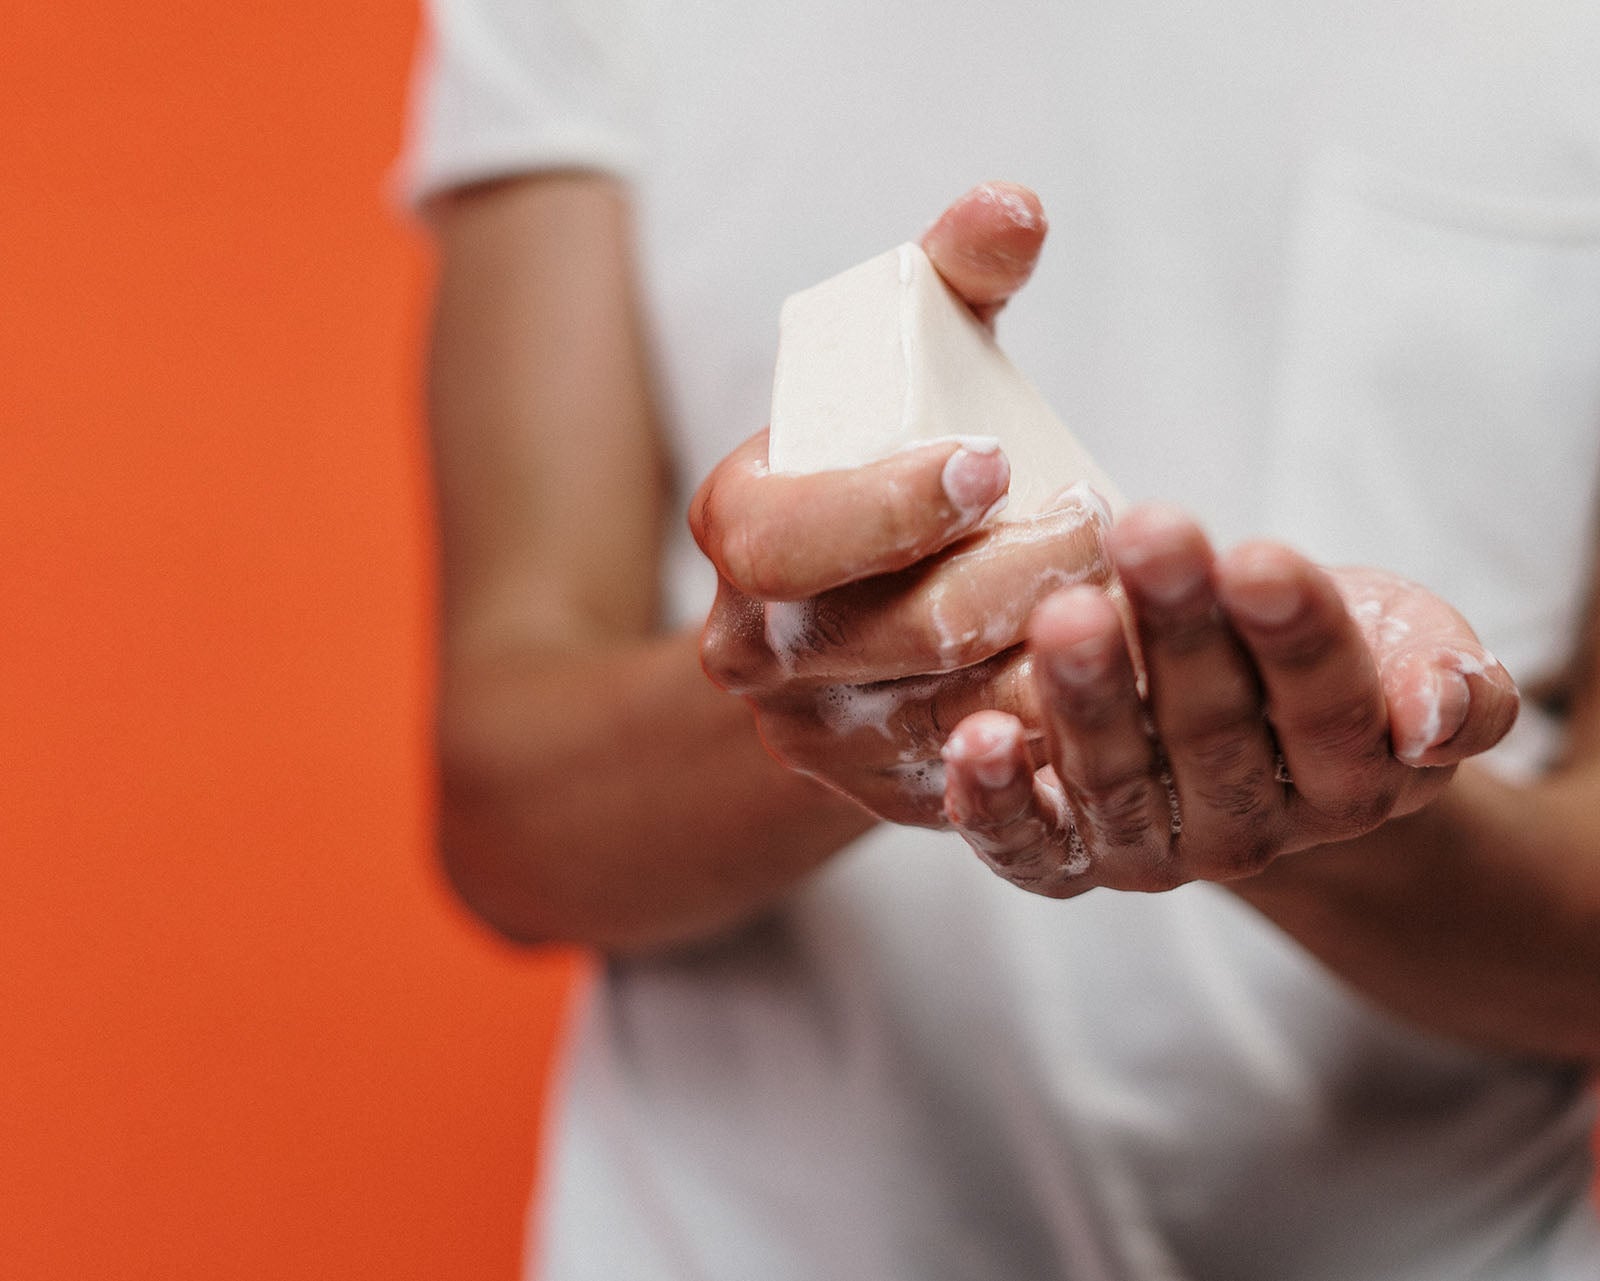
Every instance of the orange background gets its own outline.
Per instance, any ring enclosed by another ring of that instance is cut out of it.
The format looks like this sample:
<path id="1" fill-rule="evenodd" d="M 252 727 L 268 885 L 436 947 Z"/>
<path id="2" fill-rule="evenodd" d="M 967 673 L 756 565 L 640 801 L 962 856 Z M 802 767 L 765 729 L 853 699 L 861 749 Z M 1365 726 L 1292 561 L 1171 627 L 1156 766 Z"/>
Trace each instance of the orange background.
<path id="1" fill-rule="evenodd" d="M 544 1065 L 575 958 L 513 956 L 469 926 L 442 892 L 430 861 L 426 720 L 431 657 L 427 511 L 416 394 L 427 264 L 419 241 L 385 206 L 416 17 L 406 0 L 219 5 L 210 0 L 57 0 L 7 8 L 0 72 L 0 1067 L 0 1274 L 15 1281 L 144 1278 L 506 1279 L 514 1275 Z"/>
<path id="2" fill-rule="evenodd" d="M 511 1278 L 529 1180 L 541 1073 L 572 959 L 513 957 L 469 927 L 440 891 L 430 859 L 425 725 L 431 660 L 427 512 L 416 390 L 426 265 L 420 242 L 386 206 L 416 16 L 408 0 L 287 0 L 245 7 L 203 0 L 58 0 L 7 6 L 0 52 L 0 1030 L 0 1275 L 17 1281 L 140 1278 Z"/>

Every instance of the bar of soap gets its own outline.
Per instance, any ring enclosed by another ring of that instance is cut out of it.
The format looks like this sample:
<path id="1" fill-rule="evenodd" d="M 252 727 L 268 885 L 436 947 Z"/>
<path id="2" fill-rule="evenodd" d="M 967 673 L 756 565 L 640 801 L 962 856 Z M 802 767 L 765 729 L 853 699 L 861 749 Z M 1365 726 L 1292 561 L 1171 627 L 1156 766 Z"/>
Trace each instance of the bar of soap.
<path id="1" fill-rule="evenodd" d="M 920 442 L 958 437 L 997 437 L 1012 465 L 1012 479 L 1006 518 L 1028 517 L 1074 484 L 1088 483 L 1117 511 L 1123 503 L 1114 486 L 966 306 L 949 289 L 919 246 L 907 243 L 787 299 L 783 307 L 770 423 L 769 464 L 774 471 L 806 473 L 861 465 Z"/>

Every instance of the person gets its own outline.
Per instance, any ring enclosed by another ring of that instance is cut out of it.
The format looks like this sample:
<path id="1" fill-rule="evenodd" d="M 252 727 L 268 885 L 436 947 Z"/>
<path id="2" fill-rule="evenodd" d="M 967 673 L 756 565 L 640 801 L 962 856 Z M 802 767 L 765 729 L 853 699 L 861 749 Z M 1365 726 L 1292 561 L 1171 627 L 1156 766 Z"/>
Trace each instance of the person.
<path id="1" fill-rule="evenodd" d="M 440 851 L 461 898 L 511 940 L 583 942 L 606 959 L 580 1010 L 554 1122 L 529 1274 L 555 1278 L 1182 1278 L 1192 1281 L 1592 1279 L 1600 1245 L 1589 1188 L 1590 1072 L 1600 1055 L 1600 653 L 1588 628 L 1600 447 L 1600 86 L 1588 65 L 1600 12 L 1571 0 L 1517 6 L 1256 5 L 1237 0 L 764 5 L 436 0 L 407 171 L 441 251 L 429 393 L 441 532 Z M 760 438 L 780 299 L 897 242 L 948 205 L 921 240 L 944 278 L 1005 343 L 1138 506 L 1108 528 L 1078 500 L 1009 525 L 985 514 L 1008 484 L 1004 456 L 946 441 L 840 474 L 772 474 Z M 1104 586 L 1113 573 L 1126 589 L 1143 678 Z"/>

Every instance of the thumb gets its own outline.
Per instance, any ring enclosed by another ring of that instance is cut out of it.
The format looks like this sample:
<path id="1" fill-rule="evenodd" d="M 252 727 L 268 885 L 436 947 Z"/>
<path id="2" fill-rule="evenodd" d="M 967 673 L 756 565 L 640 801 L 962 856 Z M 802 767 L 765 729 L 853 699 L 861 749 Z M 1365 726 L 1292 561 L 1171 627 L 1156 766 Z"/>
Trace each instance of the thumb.
<path id="1" fill-rule="evenodd" d="M 943 279 L 986 325 L 992 326 L 995 315 L 1031 275 L 1046 235 L 1047 223 L 1038 196 L 1027 187 L 1005 182 L 984 182 L 952 203 L 922 238 L 922 247 Z"/>

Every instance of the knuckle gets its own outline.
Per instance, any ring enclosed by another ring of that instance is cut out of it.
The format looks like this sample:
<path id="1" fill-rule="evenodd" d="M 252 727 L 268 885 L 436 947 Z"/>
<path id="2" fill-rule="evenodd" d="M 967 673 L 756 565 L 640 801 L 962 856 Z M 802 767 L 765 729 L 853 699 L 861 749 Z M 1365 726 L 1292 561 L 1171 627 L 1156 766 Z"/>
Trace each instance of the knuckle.
<path id="1" fill-rule="evenodd" d="M 1334 803 L 1323 808 L 1343 834 L 1354 835 L 1369 831 L 1378 826 L 1392 814 L 1400 796 L 1400 779 L 1383 770 L 1370 780 L 1351 790 Z"/>
<path id="2" fill-rule="evenodd" d="M 994 870 L 1010 879 L 1043 873 L 1044 840 L 1042 832 L 1023 830 L 977 816 L 960 825 L 961 834 L 971 848 Z"/>
<path id="3" fill-rule="evenodd" d="M 766 603 L 763 610 L 763 643 L 781 661 L 792 666 L 848 647 L 851 635 L 846 612 L 822 597 L 803 601 L 778 601 Z"/>
<path id="4" fill-rule="evenodd" d="M 887 551 L 899 553 L 909 552 L 920 548 L 929 538 L 929 509 L 922 503 L 914 500 L 913 495 L 897 485 L 885 494 L 884 499 L 875 509 L 877 517 L 875 534 L 881 546 Z"/>
<path id="5" fill-rule="evenodd" d="M 983 864 L 1007 882 L 1030 893 L 1053 898 L 1069 897 L 1085 888 L 1062 848 L 1060 834 L 1042 820 L 1035 819 L 1011 824 L 1001 837 L 963 824 L 956 825 L 958 832 Z"/>
<path id="6" fill-rule="evenodd" d="M 947 734 L 943 727 L 933 698 L 915 697 L 906 700 L 897 710 L 892 721 L 892 732 L 895 740 L 906 754 L 921 758 L 936 757 L 944 744 Z"/>
<path id="7" fill-rule="evenodd" d="M 1146 798 L 1153 794 L 1157 766 L 1154 751 L 1147 741 L 1142 740 L 1135 744 L 1129 743 L 1121 750 L 1114 752 L 1110 749 L 1081 753 L 1073 765 L 1072 772 L 1084 794 L 1091 796 L 1120 796 L 1124 793 L 1136 791 Z"/>
<path id="8" fill-rule="evenodd" d="M 1285 727 L 1289 736 L 1320 756 L 1343 758 L 1355 765 L 1377 765 L 1388 756 L 1387 728 L 1367 698 L 1340 700 L 1286 719 Z"/>
<path id="9" fill-rule="evenodd" d="M 1094 836 L 1095 842 L 1115 847 L 1132 847 L 1147 845 L 1155 835 L 1154 807 L 1151 802 L 1151 780 L 1144 775 L 1103 784 L 1085 792 L 1078 799 L 1085 826 Z"/>
<path id="10" fill-rule="evenodd" d="M 1309 626 L 1279 637 L 1271 643 L 1270 658 L 1273 664 L 1292 672 L 1302 672 L 1317 668 L 1338 654 L 1341 639 L 1337 632 L 1325 626 Z"/>
<path id="11" fill-rule="evenodd" d="M 730 582 L 746 594 L 759 599 L 774 599 L 784 595 L 781 570 L 756 528 L 746 521 L 731 527 L 722 540 L 718 565 Z"/>
<path id="12" fill-rule="evenodd" d="M 1194 789 L 1198 802 L 1207 809 L 1219 813 L 1236 825 L 1253 825 L 1265 820 L 1264 799 L 1273 796 L 1277 784 L 1273 769 L 1247 763 L 1241 768 L 1237 765 L 1231 770 L 1212 773 L 1197 772 L 1200 777 Z"/>
<path id="13" fill-rule="evenodd" d="M 810 612 L 811 631 L 810 640 L 813 652 L 844 649 L 849 644 L 851 635 L 851 614 L 825 597 L 813 600 Z"/>
<path id="14" fill-rule="evenodd" d="M 996 874 L 1008 883 L 1028 893 L 1047 898 L 1060 900 L 1072 897 L 1078 890 L 1069 878 L 1063 877 L 1058 871 L 1051 869 L 1034 869 L 1024 872 L 992 867 Z"/>
<path id="15" fill-rule="evenodd" d="M 1232 709 L 1208 716 L 1190 719 L 1171 733 L 1163 736 L 1173 754 L 1192 760 L 1200 777 L 1234 776 L 1247 766 L 1249 758 L 1261 741 L 1264 728 L 1258 709 Z"/>
<path id="16" fill-rule="evenodd" d="M 724 691 L 744 694 L 760 686 L 766 675 L 767 662 L 764 654 L 731 629 L 712 623 L 701 635 L 699 656 L 703 671 L 710 681 Z"/>
<path id="17" fill-rule="evenodd" d="M 962 815 L 958 822 L 969 844 L 997 865 L 1007 868 L 1038 860 L 1051 840 L 1051 834 L 1042 821 L 1028 818 L 1028 802 L 1024 797 L 1003 811 L 982 805 Z"/>
<path id="18" fill-rule="evenodd" d="M 1221 881 L 1240 879 L 1255 875 L 1265 869 L 1280 853 L 1275 824 L 1263 811 L 1255 810 L 1239 817 L 1227 840 L 1220 841 L 1202 857 L 1193 861 L 1203 866 L 1205 879 Z"/>

